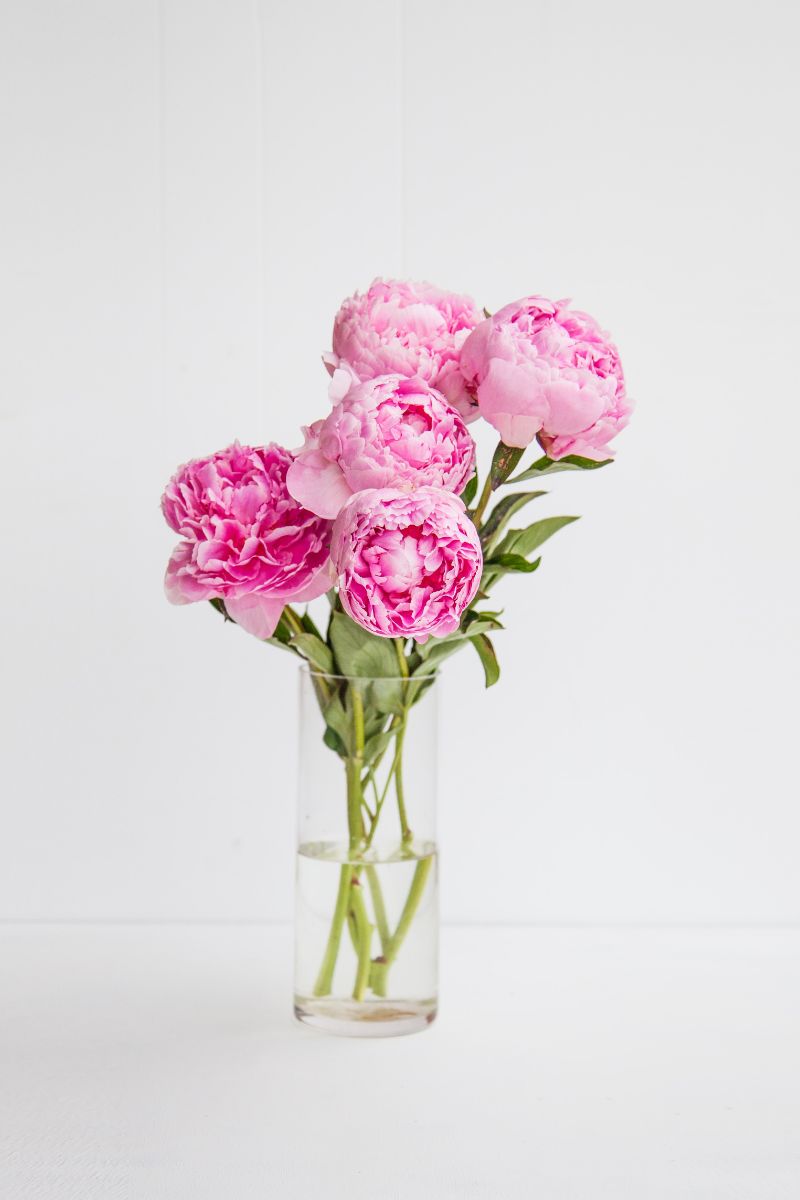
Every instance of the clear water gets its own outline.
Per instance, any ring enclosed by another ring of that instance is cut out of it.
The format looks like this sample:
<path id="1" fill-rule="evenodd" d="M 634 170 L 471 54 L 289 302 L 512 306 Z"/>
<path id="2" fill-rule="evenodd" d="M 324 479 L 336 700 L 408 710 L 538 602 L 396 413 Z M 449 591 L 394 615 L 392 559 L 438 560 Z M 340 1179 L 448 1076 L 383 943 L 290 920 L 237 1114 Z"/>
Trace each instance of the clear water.
<path id="1" fill-rule="evenodd" d="M 308 843 L 300 846 L 297 858 L 295 977 L 295 1006 L 298 1017 L 331 1031 L 359 1036 L 383 1036 L 414 1031 L 431 1022 L 435 1016 L 438 948 L 438 895 L 437 858 L 432 844 L 415 845 L 407 851 L 386 855 L 376 851 L 357 858 L 350 856 L 347 846 L 330 843 Z M 340 914 L 346 911 L 338 937 L 335 931 L 337 906 Z"/>

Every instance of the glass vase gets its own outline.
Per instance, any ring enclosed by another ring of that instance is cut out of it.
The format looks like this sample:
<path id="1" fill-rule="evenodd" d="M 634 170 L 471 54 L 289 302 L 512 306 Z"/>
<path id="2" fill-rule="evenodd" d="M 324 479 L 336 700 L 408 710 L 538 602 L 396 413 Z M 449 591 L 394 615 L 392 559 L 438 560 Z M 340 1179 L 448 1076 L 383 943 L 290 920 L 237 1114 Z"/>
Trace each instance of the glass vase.
<path id="1" fill-rule="evenodd" d="M 397 1036 L 425 1029 L 436 1017 L 438 962 L 438 869 L 435 836 L 437 728 L 437 691 L 434 674 L 420 679 L 343 677 L 301 668 L 295 934 L 295 1015 L 302 1021 L 332 1034 L 371 1037 Z"/>

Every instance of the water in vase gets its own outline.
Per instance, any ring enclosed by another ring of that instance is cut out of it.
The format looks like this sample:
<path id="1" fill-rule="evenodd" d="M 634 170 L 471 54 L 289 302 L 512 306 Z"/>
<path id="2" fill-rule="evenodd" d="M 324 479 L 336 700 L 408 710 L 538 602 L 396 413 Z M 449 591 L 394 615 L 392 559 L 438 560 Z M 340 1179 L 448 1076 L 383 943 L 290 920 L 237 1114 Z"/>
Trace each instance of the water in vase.
<path id="1" fill-rule="evenodd" d="M 351 855 L 346 843 L 318 842 L 301 844 L 297 855 L 295 1009 L 300 1019 L 330 1031 L 371 1037 L 407 1033 L 431 1023 L 436 1014 L 438 939 L 438 895 L 437 860 L 434 845 L 425 842 L 387 853 L 374 850 Z"/>

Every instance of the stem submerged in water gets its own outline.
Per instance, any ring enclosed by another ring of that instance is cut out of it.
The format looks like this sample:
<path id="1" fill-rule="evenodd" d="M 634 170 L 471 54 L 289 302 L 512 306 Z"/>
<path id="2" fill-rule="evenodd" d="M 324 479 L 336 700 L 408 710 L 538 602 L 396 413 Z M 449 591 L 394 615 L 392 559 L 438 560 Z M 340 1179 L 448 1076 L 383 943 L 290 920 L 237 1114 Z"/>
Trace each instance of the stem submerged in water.
<path id="1" fill-rule="evenodd" d="M 387 972 L 394 961 L 407 935 L 422 899 L 433 862 L 433 857 L 429 855 L 419 860 L 416 866 L 409 893 L 396 929 L 384 949 L 380 960 L 373 962 L 369 981 L 376 996 L 386 996 Z"/>
<path id="2" fill-rule="evenodd" d="M 423 895 L 432 863 L 431 856 L 417 861 L 409 892 L 395 931 L 391 933 L 377 865 L 363 861 L 365 852 L 371 846 L 384 802 L 393 780 L 396 797 L 403 850 L 407 852 L 413 841 L 406 808 L 403 769 L 403 756 L 408 710 L 406 706 L 393 718 L 394 752 L 387 776 L 379 795 L 376 786 L 374 761 L 364 776 L 365 717 L 363 697 L 359 683 L 352 681 L 348 684 L 347 705 L 351 715 L 350 753 L 345 760 L 349 846 L 348 861 L 341 865 L 336 902 L 323 960 L 314 988 L 314 996 L 321 997 L 331 994 L 345 923 L 348 927 L 357 962 L 352 998 L 358 1002 L 364 1001 L 368 987 L 378 997 L 386 997 L 388 969 L 395 960 L 412 924 Z M 395 641 L 398 662 L 404 678 L 408 678 L 408 666 L 402 640 Z M 373 813 L 365 803 L 364 787 L 370 780 L 375 788 L 375 808 Z M 371 954 L 373 935 L 377 930 L 382 954 L 372 961 Z M 369 919 L 362 878 L 369 888 L 373 920 Z M 364 808 L 368 814 L 369 830 L 365 831 Z"/>
<path id="3" fill-rule="evenodd" d="M 363 1001 L 369 979 L 371 957 L 370 956 L 373 927 L 368 918 L 360 881 L 354 871 L 350 896 L 351 909 L 354 919 L 356 935 L 357 970 L 352 996 L 357 1001 Z"/>
<path id="4" fill-rule="evenodd" d="M 332 987 L 333 977 L 339 950 L 344 922 L 347 916 L 350 896 L 352 869 L 349 864 L 342 864 L 336 903 L 323 961 L 314 988 L 314 996 L 318 997 L 329 995 Z"/>

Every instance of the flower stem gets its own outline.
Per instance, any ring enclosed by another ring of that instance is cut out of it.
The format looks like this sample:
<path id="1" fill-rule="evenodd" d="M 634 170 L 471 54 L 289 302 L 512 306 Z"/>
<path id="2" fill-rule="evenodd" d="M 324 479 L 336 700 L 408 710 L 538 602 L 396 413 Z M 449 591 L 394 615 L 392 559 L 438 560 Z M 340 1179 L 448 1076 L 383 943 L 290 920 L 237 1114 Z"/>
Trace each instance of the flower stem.
<path id="1" fill-rule="evenodd" d="M 348 922 L 359 959 L 359 970 L 356 982 L 356 991 L 365 987 L 358 981 L 362 973 L 361 958 L 365 952 L 367 956 L 367 973 L 369 966 L 369 941 L 372 937 L 369 925 L 369 939 L 366 938 L 364 922 L 366 918 L 363 899 L 359 890 L 358 869 L 348 862 L 342 864 L 335 907 L 324 956 L 314 988 L 314 995 L 320 997 L 330 994 L 345 921 Z M 364 737 L 364 717 L 362 697 L 357 687 L 351 685 L 354 754 L 346 759 L 345 766 L 347 789 L 347 808 L 350 855 L 360 853 L 364 841 L 362 776 Z M 362 946 L 366 939 L 366 951 Z M 364 917 L 359 924 L 360 914 Z"/>
<path id="2" fill-rule="evenodd" d="M 372 864 L 365 866 L 365 873 L 371 896 L 376 926 L 381 944 L 382 951 L 385 955 L 390 939 L 390 933 L 383 895 L 376 867 Z"/>
<path id="3" fill-rule="evenodd" d="M 405 646 L 404 639 L 400 638 L 393 639 L 401 676 L 404 678 L 409 678 L 409 666 L 405 654 Z"/>
<path id="4" fill-rule="evenodd" d="M 404 719 L 397 729 L 395 737 L 396 749 L 393 766 L 398 812 L 400 821 L 402 842 L 404 847 L 410 845 L 413 839 L 413 834 L 409 826 L 405 802 L 403 775 L 403 764 L 402 759 L 406 725 Z"/>
<path id="5" fill-rule="evenodd" d="M 319 997 L 330 994 L 336 962 L 338 955 L 343 927 L 348 911 L 351 887 L 352 869 L 349 864 L 343 864 L 340 869 L 340 876 L 335 909 L 323 959 L 313 992 L 314 996 Z"/>
<path id="6" fill-rule="evenodd" d="M 346 760 L 349 842 L 351 853 L 360 849 L 364 840 L 364 829 L 362 811 L 363 794 L 362 779 L 364 740 L 364 721 L 363 700 L 357 685 L 351 684 L 350 693 L 352 712 L 354 753 Z"/>
<path id="7" fill-rule="evenodd" d="M 409 892 L 395 932 L 383 948 L 382 960 L 373 962 L 370 978 L 372 990 L 378 996 L 386 996 L 387 976 L 389 968 L 395 960 L 419 907 L 433 862 L 433 855 L 428 855 L 417 862 Z"/>
<path id="8" fill-rule="evenodd" d="M 371 960 L 370 956 L 373 927 L 369 921 L 362 893 L 362 886 L 357 876 L 353 874 L 350 898 L 350 904 L 354 919 L 356 936 L 356 950 L 358 961 L 356 976 L 352 996 L 357 1001 L 363 1001 L 369 979 Z"/>
<path id="9" fill-rule="evenodd" d="M 488 474 L 485 481 L 478 504 L 472 514 L 473 523 L 479 528 L 483 516 L 490 499 L 493 490 L 491 474 Z"/>
<path id="10" fill-rule="evenodd" d="M 292 629 L 295 634 L 301 634 L 305 632 L 304 628 L 300 619 L 290 605 L 286 605 L 283 610 L 283 616 L 287 623 Z"/>

